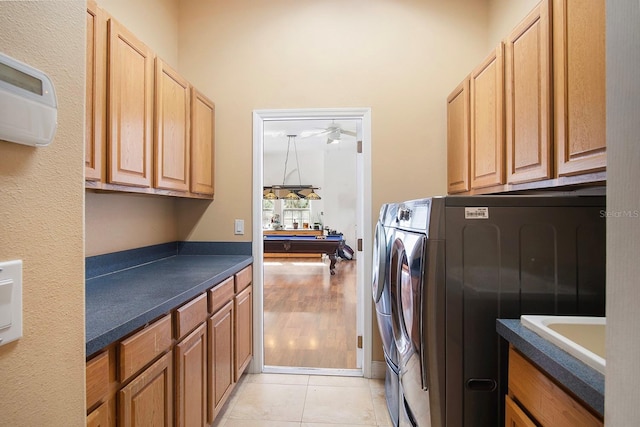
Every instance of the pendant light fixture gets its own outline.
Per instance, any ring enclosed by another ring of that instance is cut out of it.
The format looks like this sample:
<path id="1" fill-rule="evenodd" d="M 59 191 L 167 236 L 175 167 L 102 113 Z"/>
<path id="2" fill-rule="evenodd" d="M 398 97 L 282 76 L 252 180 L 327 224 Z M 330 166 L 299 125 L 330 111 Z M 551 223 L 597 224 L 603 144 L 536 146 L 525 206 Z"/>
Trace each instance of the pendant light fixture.
<path id="1" fill-rule="evenodd" d="M 314 192 L 314 189 L 311 189 L 311 191 L 305 198 L 308 200 L 321 200 L 321 198 L 318 194 Z"/>
<path id="2" fill-rule="evenodd" d="M 269 192 L 263 195 L 264 200 L 275 200 L 281 198 L 288 200 L 298 200 L 302 197 L 308 200 L 321 200 L 321 198 L 314 190 L 320 188 L 309 185 L 301 185 L 301 179 L 299 161 L 297 152 L 296 135 L 287 135 L 288 140 L 287 149 L 285 160 L 284 171 L 282 185 L 273 185 L 268 187 L 264 187 L 265 192 L 269 188 Z M 297 171 L 299 184 L 297 185 L 288 185 L 285 183 L 287 175 L 289 157 L 292 143 L 296 160 Z M 278 196 L 278 190 L 288 190 L 288 193 L 283 197 Z M 305 197 L 301 192 L 307 190 L 311 190 Z"/>
<path id="3" fill-rule="evenodd" d="M 263 198 L 266 200 L 277 200 L 278 198 L 276 194 L 274 193 L 273 188 L 274 187 L 270 187 L 268 193 L 263 195 Z"/>

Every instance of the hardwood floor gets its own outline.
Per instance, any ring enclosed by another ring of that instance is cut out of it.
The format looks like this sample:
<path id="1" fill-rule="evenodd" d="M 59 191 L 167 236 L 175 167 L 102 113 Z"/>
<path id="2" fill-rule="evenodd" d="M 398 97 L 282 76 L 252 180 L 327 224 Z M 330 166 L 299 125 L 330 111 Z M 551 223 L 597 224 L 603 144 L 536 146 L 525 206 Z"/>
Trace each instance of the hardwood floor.
<path id="1" fill-rule="evenodd" d="M 334 277 L 329 274 L 329 259 L 280 258 L 264 259 L 264 347 L 265 366 L 275 366 L 314 368 L 356 369 L 356 261 L 339 260 Z"/>

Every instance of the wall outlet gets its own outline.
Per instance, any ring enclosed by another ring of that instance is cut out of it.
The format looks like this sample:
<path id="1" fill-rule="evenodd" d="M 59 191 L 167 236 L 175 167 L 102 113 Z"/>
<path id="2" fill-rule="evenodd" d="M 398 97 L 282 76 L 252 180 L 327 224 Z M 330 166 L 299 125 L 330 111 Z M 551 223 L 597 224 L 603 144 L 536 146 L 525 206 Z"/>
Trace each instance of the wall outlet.
<path id="1" fill-rule="evenodd" d="M 237 235 L 244 235 L 244 220 L 240 219 L 236 219 L 235 221 L 234 228 L 234 234 Z"/>

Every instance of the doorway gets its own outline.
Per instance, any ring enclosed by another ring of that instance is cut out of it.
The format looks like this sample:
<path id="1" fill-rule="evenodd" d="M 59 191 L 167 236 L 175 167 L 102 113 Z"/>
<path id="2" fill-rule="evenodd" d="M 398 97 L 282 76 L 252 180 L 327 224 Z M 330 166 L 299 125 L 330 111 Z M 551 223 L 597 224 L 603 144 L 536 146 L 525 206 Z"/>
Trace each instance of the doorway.
<path id="1" fill-rule="evenodd" d="M 370 109 L 322 109 L 318 110 L 260 110 L 254 112 L 254 197 L 253 242 L 256 320 L 255 325 L 253 372 L 279 372 L 371 376 L 371 306 L 363 303 L 371 298 L 370 288 L 371 262 L 365 254 L 370 253 Z M 281 228 L 286 233 L 293 231 L 328 234 L 330 239 L 339 234 L 354 252 L 351 261 L 347 251 L 336 265 L 334 276 L 329 271 L 330 260 L 324 255 L 312 253 L 306 258 L 281 258 L 279 254 L 265 254 L 276 258 L 264 258 L 263 235 L 277 233 Z M 322 343 L 328 330 L 336 336 L 347 330 L 347 347 L 343 355 L 321 354 L 328 345 Z M 292 291 L 285 286 L 297 286 L 306 300 L 316 302 L 316 308 L 325 306 L 325 314 L 309 313 L 293 298 L 288 302 L 282 303 L 282 296 L 290 296 Z M 348 321 L 350 308 L 328 309 L 331 298 L 355 304 L 352 320 L 355 325 L 339 325 L 342 315 Z M 287 336 L 282 321 L 295 325 L 298 333 L 308 339 L 304 344 Z M 351 142 L 355 154 L 350 165 L 340 165 L 340 150 L 347 151 Z M 326 330 L 313 333 L 300 324 L 305 315 L 310 324 L 322 323 Z M 351 203 L 345 204 L 345 184 L 341 179 L 352 180 Z M 280 193 L 275 203 L 264 203 L 263 196 L 274 189 Z M 285 201 L 282 196 L 292 190 L 302 197 L 299 202 Z M 313 190 L 321 200 L 306 201 L 304 196 Z M 291 354 L 274 356 L 274 345 L 282 352 L 290 346 Z M 311 359 L 297 358 L 301 353 L 311 354 Z M 317 352 L 303 350 L 316 346 Z"/>

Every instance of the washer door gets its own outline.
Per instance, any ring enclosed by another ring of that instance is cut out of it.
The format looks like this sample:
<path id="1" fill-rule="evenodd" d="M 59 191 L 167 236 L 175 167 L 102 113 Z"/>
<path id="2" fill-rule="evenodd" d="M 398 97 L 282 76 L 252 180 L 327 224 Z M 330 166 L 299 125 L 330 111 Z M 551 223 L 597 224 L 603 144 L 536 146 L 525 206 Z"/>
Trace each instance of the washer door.
<path id="1" fill-rule="evenodd" d="M 387 251 L 387 240 L 385 228 L 381 222 L 378 222 L 376 227 L 374 239 L 373 256 L 372 287 L 373 302 L 378 303 L 382 295 L 387 277 L 388 252 Z"/>
<path id="2" fill-rule="evenodd" d="M 396 232 L 396 237 L 391 248 L 390 269 L 390 276 L 389 280 L 391 300 L 391 320 L 394 339 L 400 358 L 400 364 L 402 364 L 402 360 L 406 358 L 411 349 L 411 345 L 407 337 L 407 333 L 405 329 L 405 313 L 403 313 L 403 306 L 407 304 L 402 303 L 403 294 L 402 292 L 403 282 L 407 280 L 408 266 L 409 265 L 404 243 L 402 239 L 404 233 Z M 407 313 L 408 317 L 412 314 Z"/>
<path id="3" fill-rule="evenodd" d="M 422 318 L 423 302 L 422 287 L 424 274 L 423 269 L 423 257 L 426 237 L 421 234 L 397 231 L 391 251 L 390 278 L 391 304 L 392 319 L 394 330 L 394 338 L 399 351 L 407 357 L 412 353 L 421 354 L 422 346 Z"/>

